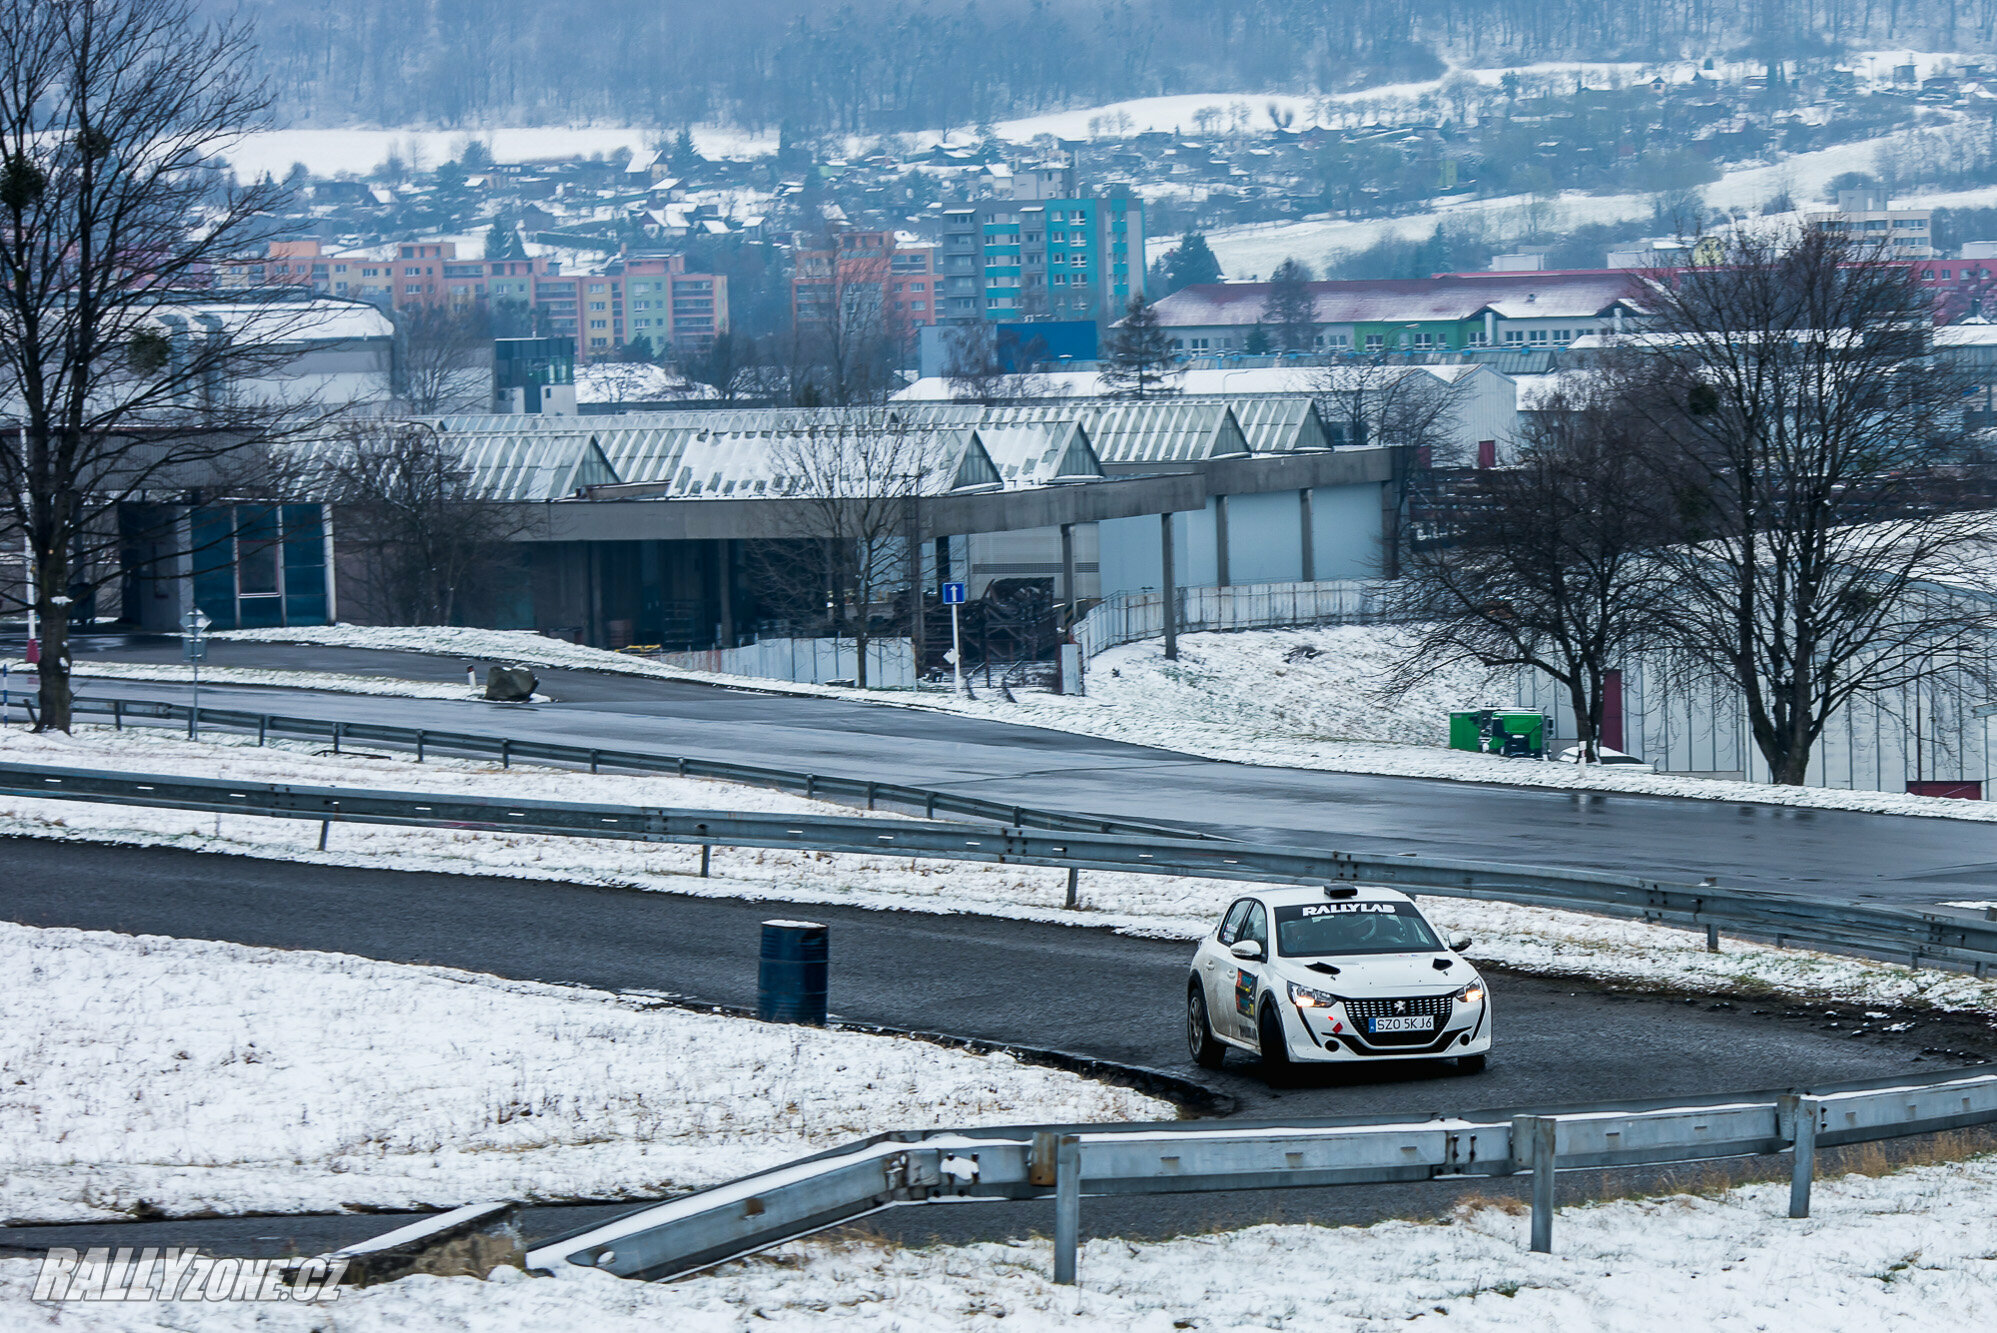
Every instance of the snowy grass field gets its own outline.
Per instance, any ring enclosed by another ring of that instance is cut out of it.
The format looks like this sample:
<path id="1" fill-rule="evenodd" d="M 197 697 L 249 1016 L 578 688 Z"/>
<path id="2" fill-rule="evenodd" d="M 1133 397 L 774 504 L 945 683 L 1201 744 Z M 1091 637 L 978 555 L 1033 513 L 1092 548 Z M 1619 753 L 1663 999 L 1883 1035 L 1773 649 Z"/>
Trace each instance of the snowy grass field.
<path id="1" fill-rule="evenodd" d="M 1176 1118 L 1171 1103 L 1060 1071 L 900 1038 L 757 1023 L 593 991 L 324 953 L 0 923 L 0 1224 L 130 1217 L 447 1207 L 482 1198 L 632 1199 L 712 1184 L 883 1129 L 998 1123 Z"/>
<path id="2" fill-rule="evenodd" d="M 498 1268 L 490 1279 L 415 1277 L 342 1295 L 333 1306 L 170 1306 L 69 1304 L 56 1311 L 30 1304 L 36 1263 L 0 1259 L 0 1320 L 99 1332 L 180 1329 L 364 1333 L 412 1328 L 498 1333 L 772 1330 L 1072 1330 L 1089 1333 L 1304 1329 L 1346 1333 L 1404 1327 L 1519 1333 L 1552 1329 L 1647 1333 L 1663 1328 L 1867 1333 L 1990 1328 L 1997 1319 L 1997 1249 L 1989 1225 L 1989 1201 L 1997 1191 L 1997 1159 L 1985 1158 L 1819 1182 L 1810 1220 L 1786 1218 L 1787 1187 L 1759 1184 L 1717 1193 L 1567 1207 L 1556 1218 L 1554 1255 L 1527 1251 L 1527 1220 L 1515 1206 L 1468 1203 L 1444 1222 L 1388 1222 L 1365 1228 L 1270 1225 L 1156 1243 L 1086 1240 L 1079 1258 L 1079 1288 L 1050 1283 L 1051 1247 L 1042 1240 L 917 1249 L 849 1240 L 808 1241 L 683 1282 L 644 1285 L 581 1269 L 546 1279 Z"/>
<path id="3" fill-rule="evenodd" d="M 1066 872 L 1061 869 L 758 849 L 715 848 L 710 878 L 700 878 L 698 848 L 526 835 L 345 824 L 333 827 L 326 852 L 317 851 L 318 822 L 234 816 L 0 797 L 0 834 L 185 849 L 302 863 L 541 880 L 739 899 L 990 916 L 1105 928 L 1147 937 L 1191 941 L 1206 932 L 1243 886 L 1227 881 L 1089 871 L 1080 878 L 1080 909 L 1065 908 Z M 1702 934 L 1572 912 L 1429 896 L 1422 905 L 1442 928 L 1472 935 L 1477 962 L 1540 975 L 1585 977 L 1636 988 L 1703 994 L 1764 995 L 1901 1009 L 1997 1012 L 1997 982 L 1728 939 L 1721 953 L 1706 953 Z M 323 755 L 302 744 L 258 748 L 242 737 L 193 744 L 162 733 L 83 728 L 71 739 L 0 731 L 0 760 L 210 776 L 221 770 L 240 780 L 691 808 L 853 815 L 849 808 L 752 787 L 668 776 L 613 776 L 463 761 L 416 763 L 408 756 Z"/>

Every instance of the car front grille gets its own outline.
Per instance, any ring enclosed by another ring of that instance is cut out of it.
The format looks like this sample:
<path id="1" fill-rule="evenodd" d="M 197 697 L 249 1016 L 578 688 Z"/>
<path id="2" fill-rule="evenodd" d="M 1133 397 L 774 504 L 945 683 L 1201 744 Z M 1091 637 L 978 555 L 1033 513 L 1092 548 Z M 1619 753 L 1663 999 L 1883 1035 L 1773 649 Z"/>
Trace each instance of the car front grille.
<path id="1" fill-rule="evenodd" d="M 1452 1012 L 1453 994 L 1435 996 L 1346 1000 L 1345 1006 L 1348 1016 L 1354 1020 L 1362 1022 L 1368 1019 L 1417 1015 L 1431 1015 L 1439 1018 L 1448 1016 Z"/>

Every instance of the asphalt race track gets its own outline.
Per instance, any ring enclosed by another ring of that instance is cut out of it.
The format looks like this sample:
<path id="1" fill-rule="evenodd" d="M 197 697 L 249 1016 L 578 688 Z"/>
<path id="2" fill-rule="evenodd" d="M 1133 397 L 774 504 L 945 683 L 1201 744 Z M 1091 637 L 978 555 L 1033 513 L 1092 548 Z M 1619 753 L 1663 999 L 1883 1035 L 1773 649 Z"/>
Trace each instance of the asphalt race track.
<path id="1" fill-rule="evenodd" d="M 1505 976 L 1494 984 L 1500 1039 L 1486 1073 L 1464 1077 L 1445 1065 L 1321 1074 L 1273 1091 L 1239 1053 L 1215 1076 L 1187 1061 L 1179 1026 L 1188 946 L 1086 929 L 989 919 L 733 901 L 509 880 L 316 867 L 168 850 L 9 840 L 0 843 L 7 884 L 0 916 L 30 925 L 92 928 L 345 952 L 387 960 L 453 966 L 525 979 L 667 993 L 690 1002 L 753 1003 L 759 921 L 802 912 L 832 925 L 832 1007 L 837 1018 L 1059 1049 L 1196 1077 L 1239 1100 L 1243 1117 L 1399 1114 L 1416 1118 L 1494 1107 L 1693 1094 L 1839 1081 L 1969 1062 L 1997 1050 L 1988 1033 L 1925 1021 L 1907 1033 L 1853 1032 L 1851 1016 L 1616 994 L 1582 985 Z M 1458 1185 L 1090 1200 L 1084 1212 L 1090 1234 L 1167 1235 L 1282 1216 L 1352 1221 L 1446 1208 Z M 228 1220 L 23 1229 L 0 1233 L 0 1250 L 52 1244 L 200 1244 L 255 1253 L 330 1246 L 388 1230 L 390 1218 Z M 901 1209 L 873 1220 L 882 1230 L 912 1238 L 999 1238 L 1049 1226 L 1047 1207 Z M 617 1208 L 534 1210 L 529 1228 L 544 1235 Z M 1668 1184 L 1669 1172 L 1634 1178 Z"/>
<path id="2" fill-rule="evenodd" d="M 762 693 L 585 672 L 543 672 L 550 705 L 497 705 L 240 687 L 205 687 L 204 704 L 707 757 L 943 788 L 1027 805 L 1194 825 L 1239 837 L 1293 845 L 1595 868 L 1672 880 L 1702 879 L 1851 901 L 1878 900 L 1925 904 L 1952 899 L 1997 898 L 1997 827 L 1976 823 L 1620 794 L 1586 794 L 1429 780 L 1326 773 L 1210 761 L 1143 747 L 917 709 Z M 211 646 L 212 665 L 322 670 L 456 681 L 463 679 L 461 660 L 408 654 L 218 642 Z M 184 686 L 85 678 L 78 685 L 86 696 L 187 699 Z M 177 640 L 139 640 L 84 659 L 178 660 Z"/>
<path id="3" fill-rule="evenodd" d="M 1235 1097 L 1243 1117 L 1463 1113 L 1480 1109 L 1800 1086 L 1968 1063 L 1997 1054 L 1987 1026 L 1920 1018 L 1910 1032 L 1853 1031 L 1850 1014 L 1618 994 L 1586 985 L 1502 976 L 1494 987 L 1500 1039 L 1487 1072 L 1466 1078 L 1445 1065 L 1323 1074 L 1271 1091 L 1238 1052 L 1218 1076 L 1192 1067 L 1183 1050 L 1180 1010 L 1188 946 L 1039 923 L 696 898 L 516 881 L 300 866 L 174 851 L 0 840 L 0 916 L 21 922 L 319 949 L 723 1004 L 753 1002 L 758 922 L 803 913 L 833 926 L 832 1008 L 838 1018 L 1061 1050 L 1175 1072 Z M 1675 879 L 1704 878 L 1850 901 L 1997 897 L 1997 829 L 1964 822 L 1260 768 L 927 711 L 578 672 L 541 672 L 550 705 L 502 706 L 228 686 L 203 688 L 204 704 L 710 757 L 945 788 L 1029 805 L 1190 824 L 1238 837 L 1298 845 L 1590 867 Z M 1510 1181 L 1088 1201 L 1085 1232 L 1153 1237 L 1282 1217 L 1350 1221 L 1444 1211 L 1461 1191 L 1505 1192 Z M 198 1244 L 244 1254 L 325 1248 L 388 1230 L 394 1218 L 300 1217 L 13 1229 L 0 1234 L 0 1250 L 58 1244 Z M 462 682 L 462 660 L 411 654 L 214 642 L 209 663 Z M 897 1209 L 868 1223 L 908 1239 L 989 1239 L 1051 1228 L 1050 1205 Z M 176 639 L 80 644 L 84 660 L 179 661 Z M 86 696 L 186 699 L 185 686 L 80 678 Z M 529 1231 L 547 1235 L 628 1205 L 532 1209 Z M 1673 1173 L 1618 1172 L 1626 1186 L 1669 1188 Z"/>

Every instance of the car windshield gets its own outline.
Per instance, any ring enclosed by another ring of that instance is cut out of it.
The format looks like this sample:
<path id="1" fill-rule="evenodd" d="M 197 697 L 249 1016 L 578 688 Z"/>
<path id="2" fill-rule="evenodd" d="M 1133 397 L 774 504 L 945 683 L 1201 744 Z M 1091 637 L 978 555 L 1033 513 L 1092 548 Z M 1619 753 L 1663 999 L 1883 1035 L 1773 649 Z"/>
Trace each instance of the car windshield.
<path id="1" fill-rule="evenodd" d="M 1278 949 L 1282 956 L 1311 957 L 1360 954 L 1440 951 L 1442 947 L 1432 930 L 1411 903 L 1346 901 L 1279 907 L 1275 909 Z"/>

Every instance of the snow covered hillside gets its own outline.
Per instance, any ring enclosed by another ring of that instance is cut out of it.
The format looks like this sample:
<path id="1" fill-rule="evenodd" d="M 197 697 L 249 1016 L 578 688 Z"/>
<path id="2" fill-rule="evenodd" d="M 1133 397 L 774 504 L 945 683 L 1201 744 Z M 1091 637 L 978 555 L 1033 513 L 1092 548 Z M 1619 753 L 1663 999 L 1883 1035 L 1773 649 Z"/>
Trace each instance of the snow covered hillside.
<path id="1" fill-rule="evenodd" d="M 710 1184 L 887 1128 L 1032 1121 L 1173 1119 L 1171 1104 L 1062 1072 L 914 1041 L 697 1014 L 600 992 L 331 954 L 0 924 L 0 1224 L 113 1219 L 153 1210 L 173 1215 L 447 1207 L 490 1197 L 628 1199 Z"/>

